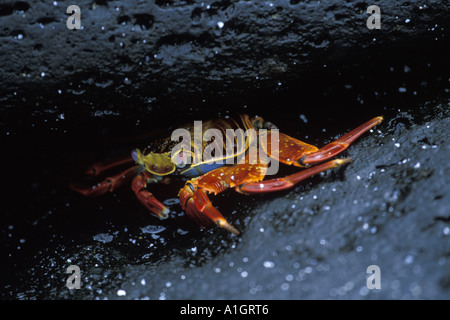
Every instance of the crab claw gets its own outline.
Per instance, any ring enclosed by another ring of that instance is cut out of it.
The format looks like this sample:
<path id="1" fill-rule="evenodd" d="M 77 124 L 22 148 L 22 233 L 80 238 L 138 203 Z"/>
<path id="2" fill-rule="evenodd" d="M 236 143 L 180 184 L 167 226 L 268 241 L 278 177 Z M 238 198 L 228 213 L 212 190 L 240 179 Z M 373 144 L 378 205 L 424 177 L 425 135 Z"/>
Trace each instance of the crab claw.
<path id="1" fill-rule="evenodd" d="M 169 216 L 170 210 L 163 204 L 159 201 L 149 192 L 145 190 L 144 190 L 137 194 L 138 201 L 139 200 L 153 215 L 162 220 L 167 219 Z"/>
<path id="2" fill-rule="evenodd" d="M 202 227 L 209 227 L 213 223 L 222 228 L 236 235 L 241 234 L 238 230 L 230 224 L 227 221 L 222 215 L 211 203 L 206 193 L 202 188 L 198 188 L 195 178 L 194 180 L 188 181 L 184 188 L 181 189 L 179 193 L 180 202 L 183 210 L 195 221 Z"/>
<path id="3" fill-rule="evenodd" d="M 154 197 L 153 194 L 146 189 L 147 185 L 147 175 L 144 171 L 135 177 L 132 182 L 132 189 L 138 199 L 152 214 L 161 219 L 167 219 L 170 211 L 167 207 Z"/>
<path id="4" fill-rule="evenodd" d="M 208 216 L 217 226 L 226 230 L 238 236 L 240 233 L 236 228 L 229 224 L 219 211 L 212 205 L 206 193 L 203 189 L 197 189 L 193 196 L 194 201 L 195 205 L 195 209 L 204 214 Z"/>

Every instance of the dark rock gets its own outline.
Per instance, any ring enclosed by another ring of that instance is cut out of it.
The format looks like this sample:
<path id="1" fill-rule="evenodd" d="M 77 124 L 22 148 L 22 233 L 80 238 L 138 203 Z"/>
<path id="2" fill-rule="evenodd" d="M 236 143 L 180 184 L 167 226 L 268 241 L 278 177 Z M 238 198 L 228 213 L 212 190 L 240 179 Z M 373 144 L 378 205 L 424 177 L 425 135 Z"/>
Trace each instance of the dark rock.
<path id="1" fill-rule="evenodd" d="M 377 55 L 404 57 L 419 49 L 416 45 L 418 41 L 437 47 L 448 39 L 448 1 L 398 1 L 384 0 L 375 2 L 381 8 L 382 30 L 369 30 L 366 25 L 369 14 L 365 11 L 373 3 L 362 1 L 251 1 L 215 1 L 210 3 L 203 1 L 98 1 L 84 0 L 76 2 L 81 10 L 81 30 L 69 30 L 66 26 L 68 3 L 60 1 L 50 2 L 31 1 L 5 1 L 0 7 L 0 21 L 4 27 L 0 35 L 1 54 L 0 65 L 0 84 L 2 100 L 14 101 L 17 96 L 23 99 L 33 98 L 32 92 L 39 91 L 45 101 L 58 99 L 58 92 L 62 92 L 64 101 L 75 101 L 84 106 L 75 112 L 58 105 L 56 112 L 89 114 L 95 108 L 90 101 L 83 101 L 79 95 L 100 96 L 104 105 L 122 102 L 113 109 L 113 115 L 136 113 L 154 114 L 156 109 L 189 112 L 188 98 L 198 104 L 207 93 L 209 100 L 235 102 L 231 97 L 247 97 L 252 90 L 264 88 L 270 90 L 290 79 L 305 79 L 324 65 L 341 64 L 343 60 L 353 62 L 372 58 Z"/>
<path id="2" fill-rule="evenodd" d="M 0 61 L 2 176 L 2 223 L 0 227 L 1 299 L 280 299 L 341 298 L 362 299 L 449 298 L 450 215 L 449 172 L 449 98 L 448 8 L 445 1 L 400 2 L 376 1 L 382 11 L 382 30 L 369 30 L 365 27 L 367 2 L 315 2 L 283 1 L 263 2 L 249 1 L 204 3 L 189 1 L 122 2 L 80 2 L 83 30 L 67 31 L 65 3 L 47 4 L 35 1 L 1 3 L 0 9 L 2 57 Z M 71 192 L 66 185 L 80 178 L 86 164 L 124 153 L 138 146 L 136 136 L 167 129 L 179 123 L 231 114 L 235 111 L 261 115 L 276 124 L 282 131 L 319 147 L 372 117 L 383 114 L 386 120 L 372 132 L 366 134 L 342 155 L 355 158 L 352 164 L 313 178 L 285 193 L 248 197 L 227 191 L 211 200 L 243 234 L 239 238 L 217 229 L 201 230 L 183 214 L 175 198 L 182 181 L 151 190 L 172 209 L 169 220 L 160 221 L 151 217 L 127 187 L 101 198 L 87 199 Z M 81 291 L 66 288 L 68 265 L 78 265 L 82 273 Z M 367 266 L 378 265 L 381 270 L 381 289 L 372 291 L 366 287 Z"/>
<path id="3" fill-rule="evenodd" d="M 450 194 L 448 190 L 450 174 L 448 136 L 450 117 L 448 104 L 432 105 L 437 115 L 400 129 L 396 123 L 402 116 L 395 117 L 351 147 L 348 154 L 356 160 L 345 168 L 316 177 L 291 191 L 271 196 L 245 197 L 231 192 L 213 199 L 223 212 L 235 212 L 229 219 L 243 232 L 240 238 L 217 229 L 199 231 L 180 215 L 177 205 L 172 205 L 172 218 L 162 224 L 167 228 L 146 227 L 162 223 L 150 219 L 122 192 L 117 196 L 94 201 L 79 201 L 63 192 L 59 192 L 60 201 L 69 201 L 70 206 L 55 204 L 55 210 L 37 218 L 28 228 L 35 233 L 49 232 L 52 236 L 38 247 L 25 272 L 18 273 L 16 282 L 8 283 L 2 292 L 3 298 L 42 299 L 268 299 L 446 299 L 449 295 Z M 33 234 L 24 234 L 14 226 L 8 230 L 9 261 L 13 261 L 22 254 L 17 246 L 32 246 Z M 66 268 L 73 263 L 82 269 L 81 290 L 70 290 L 65 287 Z M 367 269 L 372 264 L 381 268 L 381 289 L 369 290 L 366 285 Z M 98 240 L 105 233 L 109 234 L 108 241 Z M 150 235 L 149 229 L 157 231 Z"/>

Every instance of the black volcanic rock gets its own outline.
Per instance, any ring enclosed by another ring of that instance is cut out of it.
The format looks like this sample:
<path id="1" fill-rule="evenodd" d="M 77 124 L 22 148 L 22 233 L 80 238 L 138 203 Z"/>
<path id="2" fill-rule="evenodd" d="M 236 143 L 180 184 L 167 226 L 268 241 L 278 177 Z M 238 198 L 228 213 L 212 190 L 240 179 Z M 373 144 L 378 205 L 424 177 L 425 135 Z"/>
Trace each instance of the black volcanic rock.
<path id="1" fill-rule="evenodd" d="M 358 61 L 376 56 L 406 56 L 411 54 L 411 44 L 419 42 L 443 43 L 448 35 L 448 2 L 432 0 L 376 1 L 381 10 L 381 30 L 369 30 L 366 25 L 369 14 L 365 11 L 373 3 L 359 0 L 353 1 L 211 1 L 103 1 L 81 0 L 76 2 L 81 11 L 81 30 L 68 30 L 66 9 L 71 3 L 63 1 L 5 1 L 0 6 L 0 23 L 3 27 L 0 33 L 1 56 L 0 63 L 0 86 L 3 99 L 26 95 L 31 91 L 39 91 L 47 100 L 61 91 L 66 95 L 64 100 L 77 100 L 82 93 L 91 92 L 100 96 L 115 91 L 114 99 L 132 100 L 135 104 L 155 108 L 153 101 L 165 98 L 174 102 L 170 109 L 185 110 L 184 97 L 193 97 L 209 92 L 219 100 L 226 96 L 242 96 L 255 89 L 265 88 L 271 90 L 286 79 L 304 79 L 321 66 L 346 61 Z M 125 103 L 115 111 L 130 111 Z"/>
<path id="2" fill-rule="evenodd" d="M 65 10 L 71 1 L 0 1 L 0 161 L 2 189 L 0 236 L 0 299 L 433 299 L 448 299 L 450 290 L 450 207 L 449 178 L 450 78 L 448 1 L 287 1 L 215 1 L 171 0 L 139 1 L 80 0 L 82 30 L 67 30 Z M 341 157 L 351 156 L 355 162 L 312 178 L 285 192 L 248 197 L 229 190 L 210 200 L 241 233 L 240 238 L 217 228 L 202 230 L 185 216 L 180 207 L 176 195 L 184 182 L 175 177 L 170 185 L 151 185 L 150 190 L 171 209 L 169 220 L 154 219 L 137 200 L 128 186 L 99 198 L 84 198 L 68 189 L 68 184 L 82 179 L 86 165 L 128 153 L 159 132 L 169 136 L 176 124 L 231 115 L 237 111 L 262 116 L 276 124 L 284 133 L 320 147 L 373 117 L 383 115 L 385 121 L 356 141 Z M 372 291 L 366 286 L 367 266 L 378 265 L 381 271 L 381 289 Z M 66 288 L 68 266 L 77 264 L 81 271 L 81 291 Z M 381 30 L 369 30 L 366 25 L 369 4 L 381 7 Z"/>

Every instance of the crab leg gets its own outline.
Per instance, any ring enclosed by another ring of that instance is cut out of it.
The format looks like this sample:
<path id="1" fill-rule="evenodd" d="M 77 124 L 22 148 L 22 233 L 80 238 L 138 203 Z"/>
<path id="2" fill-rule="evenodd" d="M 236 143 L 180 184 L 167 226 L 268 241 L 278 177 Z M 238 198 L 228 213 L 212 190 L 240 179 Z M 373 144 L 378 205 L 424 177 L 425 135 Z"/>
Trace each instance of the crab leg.
<path id="1" fill-rule="evenodd" d="M 156 183 L 156 180 L 150 173 L 143 171 L 134 178 L 132 182 L 132 188 L 138 200 L 150 211 L 160 219 L 166 219 L 170 210 L 163 204 L 153 196 L 153 194 L 146 189 L 148 182 L 155 181 Z"/>
<path id="2" fill-rule="evenodd" d="M 298 183 L 312 176 L 324 171 L 341 166 L 342 165 L 350 162 L 353 160 L 350 158 L 343 159 L 338 159 L 326 162 L 321 164 L 301 171 L 285 177 L 262 181 L 256 182 L 245 183 L 241 185 L 236 187 L 236 191 L 246 194 L 250 194 L 265 193 L 279 191 L 288 189 L 292 187 Z"/>
<path id="3" fill-rule="evenodd" d="M 220 181 L 225 182 L 218 186 L 205 189 L 198 185 L 202 178 L 208 175 L 207 174 L 199 178 L 188 181 L 184 187 L 180 191 L 178 195 L 180 199 L 181 207 L 186 213 L 202 227 L 209 227 L 212 221 L 218 226 L 227 230 L 236 235 L 238 235 L 239 231 L 227 222 L 227 221 L 219 211 L 211 203 L 206 193 L 211 192 L 216 194 L 230 187 L 228 181 Z M 231 167 L 226 168 L 220 168 L 213 171 L 217 173 L 225 171 Z"/>
<path id="4" fill-rule="evenodd" d="M 310 165 L 318 163 L 329 159 L 335 156 L 343 151 L 348 148 L 349 145 L 359 137 L 366 132 L 383 121 L 383 117 L 376 117 L 353 130 L 343 136 L 335 141 L 328 144 L 323 147 L 316 152 L 311 153 L 304 156 L 299 160 L 300 164 L 306 165 Z"/>
<path id="5" fill-rule="evenodd" d="M 73 190 L 85 196 L 100 196 L 108 192 L 112 192 L 127 182 L 138 173 L 142 166 L 137 165 L 130 168 L 116 175 L 106 178 L 98 184 L 91 187 L 82 186 L 77 184 L 70 184 L 69 187 Z"/>
<path id="6" fill-rule="evenodd" d="M 267 145 L 262 144 L 261 146 L 269 156 L 283 163 L 300 167 L 310 166 L 330 159 L 347 149 L 350 144 L 363 134 L 383 121 L 383 117 L 376 117 L 360 126 L 336 140 L 326 145 L 320 149 L 314 146 L 301 141 L 279 132 L 279 140 L 278 153 L 273 153 L 271 142 L 271 132 L 267 132 Z"/>
<path id="7" fill-rule="evenodd" d="M 91 165 L 87 171 L 86 170 L 86 174 L 94 176 L 98 176 L 106 171 L 118 166 L 134 162 L 134 161 L 131 156 L 126 156 L 128 157 L 124 157 L 103 162 L 98 163 Z"/>
<path id="8" fill-rule="evenodd" d="M 239 235 L 239 231 L 227 222 L 223 216 L 211 203 L 207 195 L 203 189 L 197 189 L 193 197 L 196 208 L 198 210 L 206 215 L 218 226 L 236 235 Z"/>
<path id="9" fill-rule="evenodd" d="M 185 187 L 180 190 L 179 195 L 181 205 L 183 210 L 200 225 L 207 228 L 213 222 L 218 226 L 227 230 L 232 233 L 239 235 L 239 231 L 228 223 L 221 213 L 212 205 L 207 194 L 218 194 L 229 188 L 237 187 L 246 181 L 250 182 L 259 181 L 264 178 L 267 168 L 266 164 L 239 164 L 232 167 L 222 167 L 209 172 L 201 177 L 191 180 L 186 183 Z"/>
<path id="10" fill-rule="evenodd" d="M 202 227 L 206 227 L 210 226 L 212 221 L 218 226 L 236 235 L 239 235 L 239 231 L 228 223 L 221 213 L 212 205 L 204 189 L 202 188 L 198 188 L 196 181 L 189 181 L 184 188 L 181 189 L 179 195 L 182 208 L 186 213 Z"/>

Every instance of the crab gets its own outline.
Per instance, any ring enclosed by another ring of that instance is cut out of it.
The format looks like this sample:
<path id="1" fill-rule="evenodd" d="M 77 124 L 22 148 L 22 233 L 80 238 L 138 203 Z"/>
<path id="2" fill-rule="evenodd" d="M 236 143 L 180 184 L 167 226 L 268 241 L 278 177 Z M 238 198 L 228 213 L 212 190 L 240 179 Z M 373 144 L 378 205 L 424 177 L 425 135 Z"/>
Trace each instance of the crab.
<path id="1" fill-rule="evenodd" d="M 231 188 L 242 194 L 259 194 L 287 190 L 304 180 L 321 172 L 341 166 L 353 160 L 349 158 L 332 159 L 348 148 L 349 145 L 366 132 L 383 121 L 383 116 L 375 117 L 332 142 L 320 148 L 306 143 L 282 133 L 271 123 L 260 117 L 252 117 L 241 114 L 238 118 L 216 119 L 202 123 L 200 140 L 194 126 L 190 125 L 182 127 L 190 140 L 181 145 L 173 136 L 151 141 L 146 148 L 132 150 L 131 155 L 117 160 L 93 164 L 86 173 L 92 176 L 98 177 L 113 169 L 123 165 L 130 165 L 125 171 L 107 177 L 94 186 L 86 186 L 78 184 L 70 184 L 71 189 L 85 196 L 99 196 L 116 190 L 120 187 L 131 182 L 131 187 L 140 203 L 154 215 L 162 220 L 168 218 L 170 210 L 149 191 L 149 185 L 160 183 L 170 183 L 170 175 L 179 175 L 188 179 L 178 193 L 181 207 L 187 215 L 195 221 L 204 229 L 215 225 L 237 235 L 241 232 L 230 224 L 209 199 L 209 195 L 216 195 Z M 228 130 L 253 129 L 255 133 L 226 140 L 231 146 L 218 139 L 204 139 L 211 128 L 215 134 L 226 134 Z M 301 168 L 302 170 L 283 177 L 272 177 L 265 179 L 269 169 L 274 162 Z M 202 152 L 208 147 L 207 141 L 212 141 L 209 146 L 214 145 L 217 154 L 211 159 L 201 159 Z M 256 160 L 250 161 L 250 156 L 256 154 Z M 251 153 L 257 149 L 259 153 Z M 226 155 L 218 151 L 226 151 Z"/>

